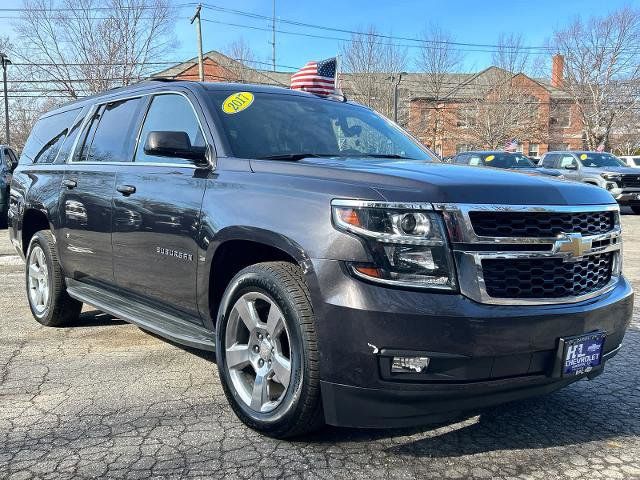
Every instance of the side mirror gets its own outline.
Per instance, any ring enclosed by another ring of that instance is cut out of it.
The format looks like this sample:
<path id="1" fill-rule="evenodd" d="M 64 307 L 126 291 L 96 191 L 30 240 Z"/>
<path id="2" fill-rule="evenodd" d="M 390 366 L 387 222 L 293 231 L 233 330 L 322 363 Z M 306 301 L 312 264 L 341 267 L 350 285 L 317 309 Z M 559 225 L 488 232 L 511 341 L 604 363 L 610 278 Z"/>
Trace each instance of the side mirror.
<path id="1" fill-rule="evenodd" d="M 149 155 L 177 158 L 182 158 L 192 160 L 198 163 L 206 163 L 206 147 L 192 147 L 188 134 L 181 131 L 153 131 L 148 134 L 144 147 L 144 152 Z"/>
<path id="2" fill-rule="evenodd" d="M 574 163 L 575 164 L 570 164 L 565 166 L 564 168 L 568 170 L 577 170 L 578 168 L 576 164 Z"/>

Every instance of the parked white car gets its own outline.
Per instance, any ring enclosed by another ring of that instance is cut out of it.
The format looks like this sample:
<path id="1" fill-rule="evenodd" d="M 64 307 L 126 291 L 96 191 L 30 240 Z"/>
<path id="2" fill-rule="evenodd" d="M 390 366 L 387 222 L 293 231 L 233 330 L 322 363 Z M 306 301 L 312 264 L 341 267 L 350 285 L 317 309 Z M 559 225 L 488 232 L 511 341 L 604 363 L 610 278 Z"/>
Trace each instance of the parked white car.
<path id="1" fill-rule="evenodd" d="M 640 168 L 640 156 L 618 156 L 618 158 L 624 162 L 627 166 L 636 168 Z"/>

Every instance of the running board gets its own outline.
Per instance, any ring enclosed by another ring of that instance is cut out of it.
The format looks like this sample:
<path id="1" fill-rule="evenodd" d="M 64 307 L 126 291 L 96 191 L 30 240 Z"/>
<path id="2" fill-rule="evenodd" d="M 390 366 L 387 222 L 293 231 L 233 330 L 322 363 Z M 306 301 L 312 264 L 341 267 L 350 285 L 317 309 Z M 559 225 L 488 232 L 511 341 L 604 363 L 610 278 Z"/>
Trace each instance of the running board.
<path id="1" fill-rule="evenodd" d="M 186 346 L 215 352 L 215 334 L 203 327 L 173 315 L 98 287 L 86 284 L 66 277 L 67 292 L 72 298 L 91 305 L 102 311 L 170 340 Z"/>

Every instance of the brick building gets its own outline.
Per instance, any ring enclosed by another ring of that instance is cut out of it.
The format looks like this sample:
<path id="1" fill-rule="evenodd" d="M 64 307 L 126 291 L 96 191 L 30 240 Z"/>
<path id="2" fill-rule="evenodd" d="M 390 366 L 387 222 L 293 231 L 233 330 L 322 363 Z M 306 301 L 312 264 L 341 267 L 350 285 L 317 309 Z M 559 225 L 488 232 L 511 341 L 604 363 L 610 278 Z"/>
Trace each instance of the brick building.
<path id="1" fill-rule="evenodd" d="M 428 74 L 418 73 L 403 74 L 399 87 L 399 123 L 410 131 L 425 144 L 444 156 L 452 155 L 462 150 L 497 147 L 481 139 L 477 133 L 478 113 L 487 105 L 498 104 L 493 86 L 500 84 L 495 78 L 508 79 L 512 91 L 518 92 L 520 107 L 528 110 L 523 113 L 531 119 L 523 132 L 516 136 L 521 151 L 532 156 L 539 156 L 549 150 L 578 149 L 583 147 L 582 124 L 577 110 L 570 97 L 561 89 L 563 80 L 563 59 L 559 54 L 553 57 L 551 79 L 532 78 L 522 73 L 513 75 L 494 66 L 473 74 L 445 74 L 438 99 L 432 94 Z M 275 72 L 251 68 L 216 51 L 204 53 L 204 81 L 224 81 L 269 84 L 289 87 L 291 72 Z M 156 73 L 154 77 L 198 80 L 198 63 L 196 57 L 183 63 Z M 341 78 L 343 90 L 348 97 L 364 103 L 369 103 L 354 87 L 356 74 L 343 74 Z M 381 85 L 388 85 L 390 94 L 393 90 L 393 78 L 381 73 L 376 81 Z M 381 110 L 389 112 L 387 104 Z M 512 108 L 507 102 L 506 108 Z"/>
<path id="2" fill-rule="evenodd" d="M 490 114 L 501 115 L 514 122 L 518 120 L 507 115 L 511 109 L 519 116 L 528 118 L 523 129 L 512 134 L 519 142 L 519 150 L 533 156 L 538 156 L 550 150 L 583 149 L 582 124 L 579 113 L 570 96 L 561 89 L 563 78 L 563 58 L 558 54 L 553 60 L 551 80 L 533 78 L 521 73 L 513 75 L 496 67 L 490 67 L 478 73 L 465 75 L 456 74 L 446 83 L 447 87 L 438 99 L 428 94 L 411 95 L 408 128 L 424 143 L 445 156 L 452 155 L 463 150 L 501 147 L 510 137 L 503 136 L 500 144 L 491 144 L 481 130 L 486 127 Z M 509 84 L 509 97 L 500 99 L 496 91 L 503 82 Z M 483 125 L 477 125 L 483 119 Z M 482 111 L 486 117 L 481 117 Z"/>

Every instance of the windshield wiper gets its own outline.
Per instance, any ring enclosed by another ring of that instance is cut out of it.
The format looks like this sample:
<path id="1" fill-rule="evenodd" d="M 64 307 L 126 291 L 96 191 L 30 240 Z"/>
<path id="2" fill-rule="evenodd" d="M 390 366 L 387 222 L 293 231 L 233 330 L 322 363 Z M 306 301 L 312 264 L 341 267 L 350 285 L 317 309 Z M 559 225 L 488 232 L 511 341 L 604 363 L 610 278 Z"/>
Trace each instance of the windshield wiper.
<path id="1" fill-rule="evenodd" d="M 280 154 L 258 157 L 258 159 L 273 160 L 290 160 L 295 161 L 300 160 L 306 158 L 334 157 L 339 155 L 334 154 L 310 153 L 292 153 L 290 154 Z"/>
<path id="2" fill-rule="evenodd" d="M 416 160 L 413 158 L 404 156 L 396 154 L 383 154 L 365 153 L 361 153 L 363 154 L 353 155 L 356 156 L 364 157 L 379 158 L 402 159 Z"/>

